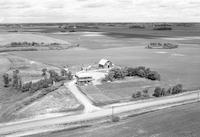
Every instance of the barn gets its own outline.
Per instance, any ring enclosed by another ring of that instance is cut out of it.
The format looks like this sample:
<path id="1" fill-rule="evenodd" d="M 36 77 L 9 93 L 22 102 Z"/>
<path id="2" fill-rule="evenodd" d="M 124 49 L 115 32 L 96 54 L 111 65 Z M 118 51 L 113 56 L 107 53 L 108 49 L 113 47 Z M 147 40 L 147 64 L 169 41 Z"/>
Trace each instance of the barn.
<path id="1" fill-rule="evenodd" d="M 110 61 L 106 59 L 101 59 L 98 64 L 99 66 L 99 68 L 111 68 L 113 65 L 114 64 Z"/>

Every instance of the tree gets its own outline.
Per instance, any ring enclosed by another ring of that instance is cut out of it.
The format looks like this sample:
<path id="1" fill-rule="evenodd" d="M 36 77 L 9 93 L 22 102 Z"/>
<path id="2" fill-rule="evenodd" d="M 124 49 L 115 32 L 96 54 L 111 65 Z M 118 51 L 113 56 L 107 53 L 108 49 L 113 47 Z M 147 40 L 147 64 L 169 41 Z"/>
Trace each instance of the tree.
<path id="1" fill-rule="evenodd" d="M 50 75 L 50 77 L 53 81 L 57 81 L 58 80 L 57 76 L 58 78 L 58 74 L 59 73 L 55 72 L 55 70 L 50 70 L 48 71 Z"/>
<path id="2" fill-rule="evenodd" d="M 13 82 L 12 86 L 15 88 L 18 88 L 18 83 L 19 77 L 18 73 L 19 75 L 19 70 L 15 70 L 14 72 L 13 70 Z"/>
<path id="3" fill-rule="evenodd" d="M 67 74 L 68 78 L 68 80 L 72 80 L 73 76 L 71 71 L 70 70 Z"/>
<path id="4" fill-rule="evenodd" d="M 19 91 L 22 87 L 22 80 L 20 76 L 18 76 L 18 80 L 17 89 L 19 89 Z"/>
<path id="5" fill-rule="evenodd" d="M 3 74 L 4 87 L 8 87 L 9 85 L 9 75 L 6 73 Z"/>
<path id="6" fill-rule="evenodd" d="M 31 87 L 32 83 L 33 82 L 27 82 L 29 83 L 25 83 L 22 87 L 21 91 L 24 92 L 29 91 Z"/>
<path id="7" fill-rule="evenodd" d="M 141 92 L 139 90 L 136 94 L 136 98 L 138 98 L 142 96 Z"/>
<path id="8" fill-rule="evenodd" d="M 128 76 L 136 76 L 137 74 L 137 69 L 136 68 L 128 67 L 127 69 L 126 67 L 127 75 Z"/>
<path id="9" fill-rule="evenodd" d="M 171 93 L 171 88 L 172 87 L 168 88 L 167 93 L 167 95 L 170 95 Z"/>
<path id="10" fill-rule="evenodd" d="M 110 75 L 112 75 L 114 79 L 122 79 L 126 76 L 125 75 L 121 69 L 119 68 L 114 68 L 110 70 L 108 75 L 112 74 Z"/>
<path id="11" fill-rule="evenodd" d="M 167 94 L 167 90 L 164 88 L 162 88 L 161 92 L 161 96 L 166 96 Z"/>
<path id="12" fill-rule="evenodd" d="M 45 68 L 43 68 L 42 71 L 42 76 L 46 76 L 47 69 Z"/>
<path id="13" fill-rule="evenodd" d="M 148 94 L 148 89 L 146 87 L 143 91 L 144 94 Z"/>
<path id="14" fill-rule="evenodd" d="M 141 77 L 145 77 L 146 76 L 145 71 L 146 70 L 140 69 L 137 71 L 137 75 Z"/>
<path id="15" fill-rule="evenodd" d="M 154 91 L 153 96 L 158 97 L 162 96 L 161 95 L 161 91 L 163 90 L 159 87 L 156 87 Z"/>
<path id="16" fill-rule="evenodd" d="M 148 79 L 155 80 L 160 80 L 160 74 L 157 73 L 159 72 L 154 71 L 150 71 L 147 76 Z"/>
<path id="17" fill-rule="evenodd" d="M 183 92 L 183 88 L 181 84 L 179 84 L 175 85 L 172 89 L 172 94 L 177 94 Z"/>
<path id="18" fill-rule="evenodd" d="M 60 71 L 61 75 L 62 76 L 66 76 L 67 75 L 67 71 L 65 69 L 61 69 L 61 73 Z"/>
<path id="19" fill-rule="evenodd" d="M 145 89 L 141 92 L 143 92 L 143 97 L 149 97 L 148 90 L 149 89 Z"/>

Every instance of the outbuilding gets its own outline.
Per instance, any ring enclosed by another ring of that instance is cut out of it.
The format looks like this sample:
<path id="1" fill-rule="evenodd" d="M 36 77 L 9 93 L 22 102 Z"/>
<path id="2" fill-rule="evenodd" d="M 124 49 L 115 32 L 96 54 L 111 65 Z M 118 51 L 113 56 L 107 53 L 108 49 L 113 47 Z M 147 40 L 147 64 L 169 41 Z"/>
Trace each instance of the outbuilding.
<path id="1" fill-rule="evenodd" d="M 99 66 L 99 68 L 109 68 L 113 66 L 113 63 L 110 61 L 106 59 L 101 59 L 98 64 Z"/>

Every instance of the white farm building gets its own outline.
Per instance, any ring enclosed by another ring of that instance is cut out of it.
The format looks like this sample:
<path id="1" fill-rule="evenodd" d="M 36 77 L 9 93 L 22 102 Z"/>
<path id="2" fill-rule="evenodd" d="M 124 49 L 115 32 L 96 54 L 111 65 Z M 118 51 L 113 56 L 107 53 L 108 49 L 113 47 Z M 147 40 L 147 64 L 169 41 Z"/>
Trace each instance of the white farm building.
<path id="1" fill-rule="evenodd" d="M 106 59 L 101 59 L 98 64 L 99 66 L 99 68 L 111 68 L 113 65 L 114 64 L 110 61 Z"/>

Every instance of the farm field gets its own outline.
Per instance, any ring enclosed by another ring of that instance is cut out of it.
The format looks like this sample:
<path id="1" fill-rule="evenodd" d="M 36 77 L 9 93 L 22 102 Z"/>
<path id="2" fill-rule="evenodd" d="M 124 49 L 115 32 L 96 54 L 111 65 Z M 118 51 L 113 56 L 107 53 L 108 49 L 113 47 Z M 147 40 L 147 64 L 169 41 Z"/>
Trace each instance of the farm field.
<path id="1" fill-rule="evenodd" d="M 13 33 L 9 32 L 11 33 L 0 33 L 0 52 L 4 52 L 19 51 L 28 51 L 47 50 L 59 50 L 71 48 L 77 46 L 76 44 L 72 44 L 65 40 L 58 39 L 42 35 L 31 33 Z"/>
<path id="2" fill-rule="evenodd" d="M 53 137 L 57 136 L 62 137 L 76 137 L 80 136 L 93 137 L 93 136 L 98 137 L 123 137 L 149 137 L 153 136 L 160 137 L 197 137 L 200 133 L 199 129 L 200 127 L 200 121 L 199 117 L 200 109 L 200 104 L 198 103 L 192 103 L 194 104 L 190 104 L 166 109 L 148 113 L 137 116 L 130 117 L 126 120 L 123 120 L 119 122 L 115 123 L 108 123 L 97 126 L 86 128 L 79 129 L 74 131 L 63 131 L 45 134 L 37 135 L 33 135 L 29 137 Z"/>
<path id="3" fill-rule="evenodd" d="M 47 66 L 51 66 L 60 67 L 67 66 L 70 68 L 75 68 L 74 70 L 79 71 L 77 68 L 92 64 L 97 64 L 100 59 L 105 58 L 113 62 L 114 64 L 122 66 L 132 66 L 130 67 L 144 66 L 158 72 L 161 76 L 161 82 L 149 81 L 129 81 L 118 83 L 114 82 L 101 85 L 97 85 L 98 90 L 97 94 L 92 94 L 88 89 L 84 91 L 90 93 L 90 97 L 97 99 L 94 101 L 103 102 L 117 100 L 129 99 L 134 91 L 140 90 L 146 87 L 154 87 L 159 85 L 166 86 L 171 86 L 181 83 L 185 89 L 195 89 L 200 88 L 200 70 L 199 72 L 200 64 L 200 24 L 190 27 L 176 27 L 174 24 L 174 29 L 171 31 L 153 31 L 150 23 L 148 28 L 142 30 L 134 29 L 128 29 L 129 25 L 118 24 L 115 26 L 111 27 L 104 24 L 99 25 L 99 29 L 85 29 L 75 32 L 63 32 L 63 29 L 57 27 L 59 25 L 52 26 L 38 25 L 38 24 L 31 27 L 25 27 L 17 32 L 13 31 L 4 27 L 0 27 L 0 45 L 12 42 L 21 41 L 48 42 L 55 42 L 67 44 L 70 43 L 77 43 L 81 45 L 79 47 L 71 49 L 32 51 L 15 51 L 10 53 L 13 57 L 0 59 L 1 69 L 0 67 L 1 75 L 5 72 L 10 69 L 10 65 L 13 64 L 19 67 L 24 75 L 24 81 L 40 78 L 41 68 L 46 67 L 42 64 L 47 64 Z M 1 94 L 1 105 L 0 110 L 3 110 L 21 99 L 26 98 L 31 94 L 17 92 L 3 87 L 3 81 L 0 82 Z M 144 48 L 151 42 L 166 42 L 178 44 L 180 46 L 175 49 L 148 49 Z M 22 62 L 28 62 L 28 68 Z M 42 114 L 45 112 L 38 110 L 38 113 Z M 41 64 L 35 64 L 34 62 L 41 62 Z M 6 56 L 2 52 L 1 57 Z M 18 60 L 22 65 L 17 64 Z M 13 72 L 11 68 L 10 73 Z M 10 60 L 13 60 L 11 64 Z"/>
<path id="4" fill-rule="evenodd" d="M 42 43 L 40 42 L 49 43 L 56 43 L 69 44 L 69 42 L 63 40 L 52 38 L 53 37 L 44 36 L 32 33 L 0 33 L 0 45 L 9 44 L 7 43 L 16 42 L 25 42 L 23 41 L 31 42 L 35 42 Z"/>
<path id="5" fill-rule="evenodd" d="M 200 72 L 199 73 L 200 63 L 200 47 L 197 45 L 183 45 L 176 49 L 145 49 L 141 46 L 129 47 L 114 48 L 94 50 L 84 49 L 80 48 L 58 51 L 39 51 L 33 52 L 35 51 L 29 52 L 30 51 L 24 52 L 23 51 L 17 52 L 13 52 L 17 55 L 31 59 L 34 59 L 41 62 L 55 65 L 60 66 L 68 65 L 71 66 L 79 64 L 91 64 L 96 63 L 102 58 L 107 58 L 113 62 L 114 64 L 118 64 L 124 66 L 143 66 L 148 67 L 159 72 L 161 76 L 162 81 L 166 82 L 170 85 L 173 84 L 182 83 L 185 88 L 198 88 L 200 83 L 199 84 L 200 76 L 199 78 Z M 76 58 L 76 60 L 73 59 Z"/>

